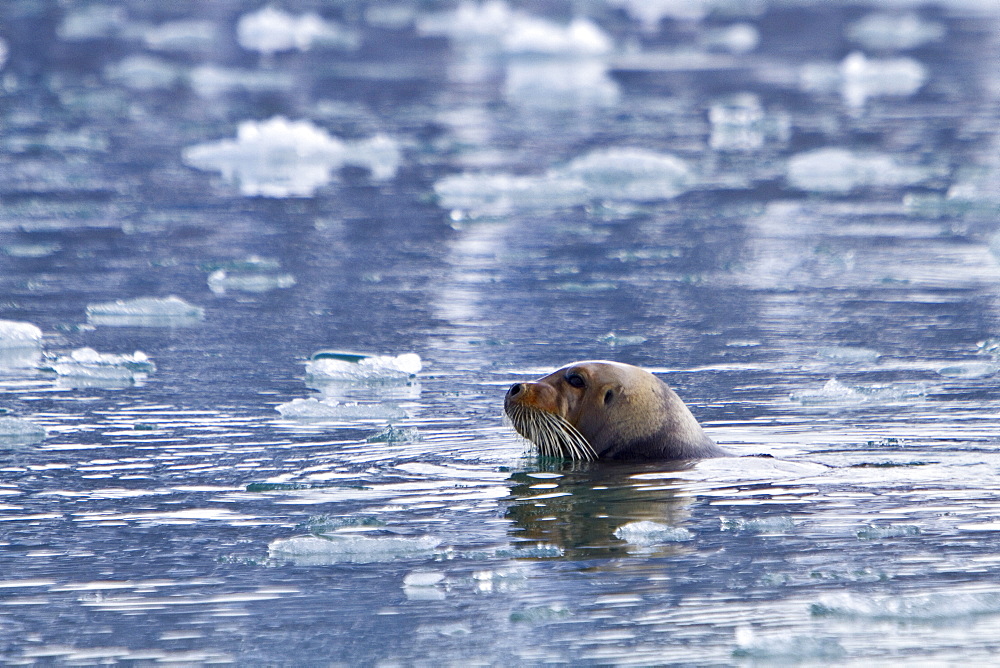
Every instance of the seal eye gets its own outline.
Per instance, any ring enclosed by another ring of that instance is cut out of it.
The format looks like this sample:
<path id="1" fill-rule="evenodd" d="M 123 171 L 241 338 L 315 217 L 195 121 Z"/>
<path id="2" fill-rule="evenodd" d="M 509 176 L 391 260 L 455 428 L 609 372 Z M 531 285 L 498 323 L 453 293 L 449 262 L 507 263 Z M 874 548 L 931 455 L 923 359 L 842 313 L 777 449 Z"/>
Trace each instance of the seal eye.
<path id="1" fill-rule="evenodd" d="M 606 405 L 610 403 L 613 400 L 614 396 L 614 392 L 611 390 L 607 390 L 604 396 L 604 402 Z"/>
<path id="2" fill-rule="evenodd" d="M 582 376 L 576 373 L 569 373 L 565 378 L 566 382 L 572 386 L 578 388 L 584 388 L 586 384 Z"/>

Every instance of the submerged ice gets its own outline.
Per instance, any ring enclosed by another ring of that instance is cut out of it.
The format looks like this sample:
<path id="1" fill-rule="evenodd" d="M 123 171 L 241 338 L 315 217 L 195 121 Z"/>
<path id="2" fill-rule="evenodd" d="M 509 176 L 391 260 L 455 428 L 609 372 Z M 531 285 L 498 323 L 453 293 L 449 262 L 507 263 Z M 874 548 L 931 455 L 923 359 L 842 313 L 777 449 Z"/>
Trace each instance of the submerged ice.
<path id="1" fill-rule="evenodd" d="M 369 169 L 374 180 L 386 180 L 394 177 L 401 161 L 400 149 L 395 141 L 383 135 L 355 142 L 345 142 L 331 135 L 324 129 L 307 120 L 292 121 L 280 115 L 265 121 L 246 121 L 239 124 L 236 139 L 228 139 L 191 146 L 182 151 L 185 164 L 200 170 L 221 172 L 224 180 L 236 185 L 243 195 L 281 198 L 290 197 L 312 197 L 320 187 L 334 180 L 334 171 L 348 164 Z"/>
<path id="2" fill-rule="evenodd" d="M 46 438 L 46 429 L 26 419 L 17 417 L 0 415 L 0 444 L 7 445 L 24 445 L 38 442 Z"/>
<path id="3" fill-rule="evenodd" d="M 385 420 L 400 419 L 408 417 L 406 411 L 394 404 L 384 403 L 341 402 L 333 399 L 319 399 L 311 398 L 297 398 L 291 401 L 279 405 L 275 408 L 284 418 L 306 420 L 312 419 L 321 420 Z"/>
<path id="4" fill-rule="evenodd" d="M 859 188 L 896 187 L 917 184 L 926 180 L 933 175 L 932 170 L 923 167 L 900 164 L 893 156 L 879 153 L 857 153 L 841 148 L 824 148 L 798 154 L 789 159 L 787 173 L 789 184 L 796 188 L 808 191 L 836 193 L 846 193 Z"/>

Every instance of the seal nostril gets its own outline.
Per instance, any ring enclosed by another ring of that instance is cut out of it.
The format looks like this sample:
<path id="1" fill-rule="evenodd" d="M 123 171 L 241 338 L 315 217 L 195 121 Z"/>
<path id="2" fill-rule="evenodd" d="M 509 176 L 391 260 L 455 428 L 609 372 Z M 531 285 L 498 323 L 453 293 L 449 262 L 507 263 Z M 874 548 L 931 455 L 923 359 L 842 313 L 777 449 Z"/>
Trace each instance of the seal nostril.
<path id="1" fill-rule="evenodd" d="M 522 383 L 516 383 L 510 387 L 507 393 L 508 397 L 515 397 L 521 393 L 523 389 Z"/>

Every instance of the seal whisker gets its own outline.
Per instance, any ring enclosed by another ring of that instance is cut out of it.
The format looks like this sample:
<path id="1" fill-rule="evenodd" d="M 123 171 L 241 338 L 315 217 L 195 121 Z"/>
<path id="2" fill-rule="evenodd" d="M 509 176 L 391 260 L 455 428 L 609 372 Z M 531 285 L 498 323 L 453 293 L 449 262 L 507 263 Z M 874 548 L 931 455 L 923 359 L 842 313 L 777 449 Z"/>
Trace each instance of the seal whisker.
<path id="1" fill-rule="evenodd" d="M 594 448 L 573 425 L 559 415 L 524 405 L 516 404 L 509 407 L 508 416 L 515 430 L 525 438 L 534 444 L 540 456 L 547 457 L 589 461 L 597 458 Z"/>

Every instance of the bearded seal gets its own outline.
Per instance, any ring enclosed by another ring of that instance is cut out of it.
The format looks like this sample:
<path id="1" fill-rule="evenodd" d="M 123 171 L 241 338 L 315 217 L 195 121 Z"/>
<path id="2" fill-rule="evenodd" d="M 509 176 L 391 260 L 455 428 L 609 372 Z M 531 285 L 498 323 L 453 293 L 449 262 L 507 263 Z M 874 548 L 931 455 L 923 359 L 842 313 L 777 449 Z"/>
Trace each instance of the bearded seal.
<path id="1" fill-rule="evenodd" d="M 668 385 L 648 371 L 632 365 L 607 361 L 582 361 L 571 364 L 535 381 L 516 383 L 507 390 L 504 403 L 505 412 L 518 433 L 536 445 L 540 455 L 579 460 L 680 460 L 731 456 L 707 435 L 684 403 Z"/>

